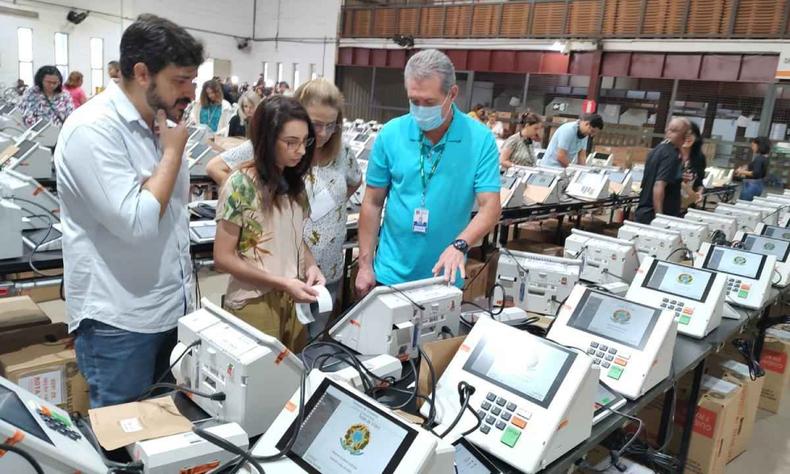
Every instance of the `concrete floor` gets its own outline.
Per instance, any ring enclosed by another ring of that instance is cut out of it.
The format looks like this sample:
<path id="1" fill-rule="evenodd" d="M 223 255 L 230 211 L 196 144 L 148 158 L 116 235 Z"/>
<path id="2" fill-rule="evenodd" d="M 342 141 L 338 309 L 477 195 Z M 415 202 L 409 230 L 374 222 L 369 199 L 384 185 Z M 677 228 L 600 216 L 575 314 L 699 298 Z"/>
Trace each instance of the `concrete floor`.
<path id="1" fill-rule="evenodd" d="M 749 449 L 727 466 L 725 474 L 741 474 L 745 473 L 764 474 L 785 474 L 790 472 L 790 393 L 783 400 L 779 415 L 760 410 L 757 419 L 753 437 Z M 204 298 L 219 304 L 221 295 L 225 292 L 228 276 L 202 270 L 200 274 L 200 287 Z M 53 301 L 39 304 L 53 321 L 64 321 L 64 305 L 62 301 Z"/>

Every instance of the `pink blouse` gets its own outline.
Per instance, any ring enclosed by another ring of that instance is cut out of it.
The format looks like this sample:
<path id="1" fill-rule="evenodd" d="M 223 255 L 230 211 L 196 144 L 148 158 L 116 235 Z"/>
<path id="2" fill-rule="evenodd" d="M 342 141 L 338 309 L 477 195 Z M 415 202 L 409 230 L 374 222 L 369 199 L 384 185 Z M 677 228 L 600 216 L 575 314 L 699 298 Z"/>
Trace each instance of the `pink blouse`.
<path id="1" fill-rule="evenodd" d="M 64 86 L 64 89 L 70 94 L 75 109 L 82 105 L 88 100 L 87 96 L 81 87 L 70 88 Z"/>

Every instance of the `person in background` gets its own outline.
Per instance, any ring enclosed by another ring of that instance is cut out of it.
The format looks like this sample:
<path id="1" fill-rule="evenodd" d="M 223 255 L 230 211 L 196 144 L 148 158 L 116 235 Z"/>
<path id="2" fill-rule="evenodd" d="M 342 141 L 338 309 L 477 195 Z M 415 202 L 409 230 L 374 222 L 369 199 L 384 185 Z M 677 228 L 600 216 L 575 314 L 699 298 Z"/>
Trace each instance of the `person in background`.
<path id="1" fill-rule="evenodd" d="M 497 139 L 501 139 L 504 134 L 504 126 L 502 122 L 497 120 L 497 111 L 492 110 L 487 113 L 487 126 L 492 132 Z"/>
<path id="2" fill-rule="evenodd" d="M 231 104 L 236 104 L 238 100 L 238 87 L 232 83 L 231 77 L 227 77 L 222 86 L 224 98 Z"/>
<path id="3" fill-rule="evenodd" d="M 680 149 L 689 137 L 691 125 L 689 119 L 677 117 L 670 121 L 665 132 L 666 139 L 649 153 L 646 161 L 639 201 L 635 214 L 635 221 L 644 224 L 650 224 L 657 214 L 665 214 L 671 216 L 679 216 L 681 209 L 681 184 L 684 179 L 680 154 Z"/>
<path id="4" fill-rule="evenodd" d="M 354 154 L 342 143 L 342 110 L 344 101 L 341 93 L 335 85 L 322 77 L 305 83 L 296 90 L 294 96 L 306 108 L 316 134 L 316 147 L 310 172 L 306 177 L 306 187 L 311 213 L 305 222 L 304 238 L 327 281 L 326 286 L 337 308 L 340 296 L 344 263 L 344 253 L 342 248 L 347 232 L 347 213 L 346 204 L 349 198 L 360 187 L 362 180 L 362 173 Z M 323 318 L 314 313 L 315 322 L 308 326 L 310 337 L 315 337 L 324 330 L 328 322 L 328 315 Z"/>
<path id="5" fill-rule="evenodd" d="M 594 137 L 604 128 L 603 118 L 597 114 L 584 114 L 576 121 L 564 123 L 554 132 L 541 162 L 541 166 L 566 168 L 571 164 L 577 163 L 582 165 L 586 164 L 586 153 L 589 137 Z"/>
<path id="6" fill-rule="evenodd" d="M 484 113 L 484 107 L 483 105 L 478 103 L 474 105 L 467 115 L 477 120 L 482 122 L 482 117 Z"/>
<path id="7" fill-rule="evenodd" d="M 680 150 L 684 175 L 684 190 L 693 203 L 702 203 L 704 188 L 703 182 L 705 174 L 706 164 L 706 156 L 702 153 L 703 141 L 699 127 L 695 122 L 690 122 L 690 133 Z"/>
<path id="8" fill-rule="evenodd" d="M 228 126 L 233 112 L 230 103 L 224 99 L 222 87 L 218 81 L 212 79 L 204 83 L 202 89 L 199 100 L 195 104 L 191 112 L 191 121 L 196 124 L 206 125 L 210 130 L 216 134 L 226 136 L 228 132 Z"/>
<path id="9" fill-rule="evenodd" d="M 192 310 L 192 269 L 187 208 L 190 176 L 183 154 L 189 133 L 182 120 L 185 109 L 194 98 L 192 83 L 204 58 L 202 44 L 178 25 L 153 15 L 142 15 L 124 31 L 120 42 L 122 82 L 114 83 L 71 115 L 62 129 L 54 155 L 62 230 L 64 271 L 63 284 L 69 329 L 74 335 L 78 367 L 88 382 L 92 408 L 134 401 L 156 380 L 168 372 L 171 351 L 177 342 L 176 321 Z M 167 119 L 178 124 L 170 128 Z"/>
<path id="10" fill-rule="evenodd" d="M 121 67 L 118 61 L 112 60 L 107 65 L 108 75 L 112 81 L 116 83 L 116 84 L 120 83 L 121 79 Z"/>
<path id="11" fill-rule="evenodd" d="M 325 284 L 325 279 L 303 239 L 304 223 L 309 211 L 304 178 L 309 171 L 315 148 L 315 134 L 307 112 L 295 99 L 279 96 L 263 102 L 257 107 L 252 122 L 251 138 L 255 159 L 233 172 L 222 186 L 216 212 L 217 227 L 214 245 L 214 259 L 217 270 L 231 274 L 224 302 L 227 309 L 246 322 L 279 340 L 293 352 L 301 352 L 306 341 L 306 332 L 296 316 L 295 303 L 308 303 L 316 301 L 317 292 L 311 287 Z"/>
<path id="12" fill-rule="evenodd" d="M 537 160 L 533 148 L 533 142 L 540 140 L 544 127 L 542 117 L 530 112 L 521 114 L 519 121 L 520 131 L 508 138 L 503 145 L 500 154 L 500 165 L 504 168 L 509 168 L 515 165 L 522 166 L 536 166 Z"/>
<path id="13" fill-rule="evenodd" d="M 289 96 L 293 96 L 293 92 L 291 90 L 289 84 L 285 81 L 280 81 L 277 85 L 276 93 L 282 95 Z"/>
<path id="14" fill-rule="evenodd" d="M 253 116 L 254 112 L 261 100 L 255 92 L 247 92 L 239 100 L 239 105 L 237 113 L 229 120 L 228 137 L 247 137 L 246 129 L 249 122 Z"/>
<path id="15" fill-rule="evenodd" d="M 740 195 L 740 199 L 751 201 L 756 196 L 760 196 L 764 189 L 764 179 L 767 175 L 769 162 L 768 157 L 771 151 L 772 146 L 770 141 L 767 137 L 761 136 L 751 140 L 752 159 L 749 163 L 740 167 L 735 170 L 734 175 L 743 179 L 743 186 Z"/>
<path id="16" fill-rule="evenodd" d="M 501 212 L 498 152 L 493 135 L 482 123 L 462 113 L 453 103 L 459 94 L 453 63 L 445 54 L 435 49 L 425 49 L 412 56 L 405 67 L 403 76 L 411 113 L 391 120 L 383 126 L 373 146 L 367 170 L 367 184 L 359 220 L 359 268 L 355 286 L 359 296 L 365 295 L 377 284 L 390 285 L 439 276 L 451 284 L 462 285 L 465 277 L 465 259 L 471 243 L 479 241 L 496 225 Z M 479 210 L 473 219 L 470 214 L 476 200 Z M 386 200 L 386 211 L 381 219 Z"/>
<path id="17" fill-rule="evenodd" d="M 68 79 L 64 85 L 64 87 L 70 95 L 72 99 L 74 108 L 78 108 L 88 100 L 86 95 L 82 88 L 83 80 L 83 74 L 77 71 L 72 71 L 69 75 Z"/>
<path id="18" fill-rule="evenodd" d="M 63 90 L 61 72 L 54 66 L 49 65 L 40 67 L 34 76 L 34 86 L 27 89 L 21 99 L 20 106 L 25 124 L 31 126 L 40 119 L 44 119 L 59 127 L 63 125 L 66 119 L 73 111 L 74 107 L 71 95 Z"/>
<path id="19" fill-rule="evenodd" d="M 21 96 L 23 95 L 28 86 L 23 79 L 19 78 L 16 82 L 15 90 L 18 95 Z"/>

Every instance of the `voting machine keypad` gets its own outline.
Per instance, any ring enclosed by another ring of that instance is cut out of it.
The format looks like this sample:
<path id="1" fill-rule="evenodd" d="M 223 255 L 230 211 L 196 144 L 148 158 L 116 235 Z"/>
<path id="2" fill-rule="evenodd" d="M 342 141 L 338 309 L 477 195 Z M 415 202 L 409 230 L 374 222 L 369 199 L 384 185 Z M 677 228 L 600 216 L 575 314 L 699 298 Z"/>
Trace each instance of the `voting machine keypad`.
<path id="1" fill-rule="evenodd" d="M 727 283 L 727 293 L 732 293 L 731 297 L 736 297 L 744 299 L 748 297 L 751 285 L 735 278 L 728 278 Z"/>
<path id="2" fill-rule="evenodd" d="M 679 324 L 688 325 L 695 309 L 691 307 L 686 307 L 684 302 L 668 298 L 662 298 L 661 309 L 669 310 L 675 313 L 675 316 Z"/>
<path id="3" fill-rule="evenodd" d="M 631 355 L 618 350 L 614 347 L 610 347 L 605 344 L 593 341 L 587 351 L 588 355 L 593 358 L 593 365 L 601 367 L 603 369 L 608 369 L 607 376 L 618 381 L 627 365 Z"/>
<path id="4" fill-rule="evenodd" d="M 497 396 L 494 392 L 489 392 L 477 413 L 482 421 L 479 430 L 484 434 L 488 434 L 492 432 L 502 432 L 500 440 L 502 443 L 510 447 L 514 447 L 527 423 L 532 416 L 530 412 L 523 410 L 519 410 L 517 405 L 500 396 Z"/>

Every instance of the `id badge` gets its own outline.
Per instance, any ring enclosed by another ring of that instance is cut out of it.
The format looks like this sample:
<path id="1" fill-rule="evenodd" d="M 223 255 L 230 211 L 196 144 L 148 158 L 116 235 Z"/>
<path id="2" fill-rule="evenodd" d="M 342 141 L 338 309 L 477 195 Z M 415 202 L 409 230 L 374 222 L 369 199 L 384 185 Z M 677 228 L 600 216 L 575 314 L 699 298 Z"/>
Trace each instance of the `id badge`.
<path id="1" fill-rule="evenodd" d="M 417 208 L 414 210 L 413 225 L 413 232 L 418 233 L 426 233 L 428 224 L 429 215 L 429 211 L 424 208 Z"/>

